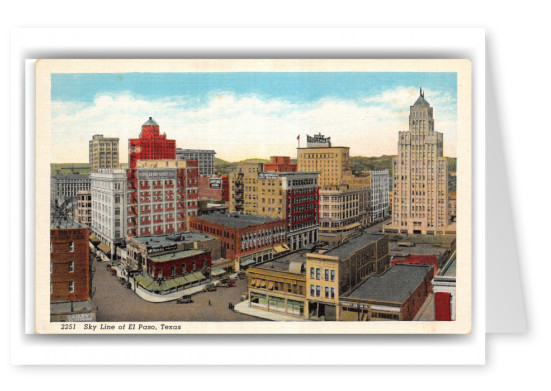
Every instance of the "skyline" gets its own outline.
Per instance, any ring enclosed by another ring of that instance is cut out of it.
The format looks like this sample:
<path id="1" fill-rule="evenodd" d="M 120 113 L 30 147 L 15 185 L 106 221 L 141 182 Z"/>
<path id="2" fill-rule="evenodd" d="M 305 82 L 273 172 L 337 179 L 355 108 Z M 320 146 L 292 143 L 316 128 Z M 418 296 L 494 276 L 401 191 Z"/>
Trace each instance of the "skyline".
<path id="1" fill-rule="evenodd" d="M 408 130 L 409 107 L 416 101 L 421 86 L 427 100 L 434 107 L 435 130 L 444 133 L 444 156 L 456 157 L 457 121 L 457 73 L 308 73 L 292 72 L 287 73 L 192 73 L 52 74 L 51 98 L 52 102 L 52 163 L 88 163 L 88 142 L 94 134 L 120 138 L 120 164 L 128 161 L 128 138 L 138 138 L 143 123 L 151 116 L 159 123 L 161 131 L 170 139 L 175 139 L 178 148 L 203 149 L 214 149 L 220 159 L 231 161 L 280 155 L 296 158 L 297 137 L 300 133 L 301 148 L 306 146 L 306 135 L 320 133 L 331 137 L 334 146 L 349 146 L 351 156 L 395 155 L 397 150 L 398 131 Z"/>

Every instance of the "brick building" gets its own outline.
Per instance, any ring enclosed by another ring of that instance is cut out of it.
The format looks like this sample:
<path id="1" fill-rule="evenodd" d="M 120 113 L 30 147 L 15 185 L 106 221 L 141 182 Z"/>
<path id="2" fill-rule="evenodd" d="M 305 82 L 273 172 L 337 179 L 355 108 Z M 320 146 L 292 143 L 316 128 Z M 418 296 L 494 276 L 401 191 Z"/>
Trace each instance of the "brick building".
<path id="1" fill-rule="evenodd" d="M 452 256 L 433 279 L 434 305 L 435 320 L 440 321 L 454 321 L 456 318 L 456 257 Z"/>
<path id="2" fill-rule="evenodd" d="M 197 215 L 198 211 L 198 177 L 196 161 L 163 160 L 140 160 L 134 163 L 136 168 L 127 170 L 127 236 L 149 236 L 183 232 L 188 230 L 189 217 Z"/>
<path id="3" fill-rule="evenodd" d="M 129 155 L 129 160 L 128 160 L 130 169 L 135 169 L 138 160 L 176 159 L 176 142 L 167 138 L 166 134 L 160 134 L 160 126 L 150 117 L 142 126 L 142 130 L 138 139 L 129 139 L 128 151 Z"/>
<path id="4" fill-rule="evenodd" d="M 319 196 L 318 173 L 309 171 L 291 172 L 265 171 L 263 163 L 248 163 L 239 165 L 238 170 L 230 175 L 231 194 L 230 201 L 230 211 L 235 211 L 283 219 L 287 222 L 287 244 L 293 251 L 318 242 L 319 226 Z"/>
<path id="5" fill-rule="evenodd" d="M 286 227 L 285 220 L 263 216 L 232 213 L 228 214 L 215 212 L 202 216 L 192 217 L 190 224 L 191 229 L 220 238 L 222 242 L 222 257 L 235 262 L 235 270 L 243 269 L 253 264 L 271 259 L 280 251 L 284 251 L 283 245 L 286 239 Z"/>
<path id="6" fill-rule="evenodd" d="M 264 165 L 264 171 L 285 172 L 296 172 L 299 166 L 295 163 L 291 163 L 290 157 L 284 156 L 271 156 L 271 162 Z"/>
<path id="7" fill-rule="evenodd" d="M 433 255 L 410 255 L 405 258 L 401 258 L 393 259 L 391 262 L 392 265 L 401 264 L 422 264 L 432 266 L 434 275 L 435 277 L 438 273 L 438 260 L 437 256 Z"/>
<path id="8" fill-rule="evenodd" d="M 225 176 L 199 176 L 198 180 L 199 186 L 198 185 L 199 200 L 219 201 L 224 202 L 228 202 L 230 199 L 230 190 L 228 177 L 224 175 Z"/>
<path id="9" fill-rule="evenodd" d="M 150 276 L 158 278 L 162 277 L 166 278 L 175 277 L 202 270 L 207 270 L 211 265 L 211 259 L 210 252 L 202 249 L 191 249 L 157 255 L 149 255 L 147 258 L 147 263 L 146 268 L 147 272 Z"/>
<path id="10" fill-rule="evenodd" d="M 51 219 L 50 244 L 50 289 L 51 317 L 52 321 L 75 321 L 82 320 L 91 321 L 95 320 L 95 308 L 90 300 L 90 273 L 89 250 L 89 229 L 81 224 L 68 217 Z"/>
<path id="11" fill-rule="evenodd" d="M 371 276 L 356 288 L 340 297 L 340 311 L 339 320 L 350 321 L 408 321 L 413 320 L 415 316 L 424 303 L 432 288 L 431 280 L 433 275 L 433 266 L 425 265 L 397 264 L 381 275 Z"/>

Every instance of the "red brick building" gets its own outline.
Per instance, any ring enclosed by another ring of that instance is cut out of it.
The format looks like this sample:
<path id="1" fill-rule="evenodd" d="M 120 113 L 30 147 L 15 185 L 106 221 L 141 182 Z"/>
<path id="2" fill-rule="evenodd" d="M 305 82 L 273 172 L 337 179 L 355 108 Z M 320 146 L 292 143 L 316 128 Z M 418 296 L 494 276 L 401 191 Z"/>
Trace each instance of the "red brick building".
<path id="1" fill-rule="evenodd" d="M 197 161 L 163 160 L 139 160 L 136 164 L 136 168 L 127 170 L 127 236 L 142 236 L 159 235 L 184 232 L 188 229 L 189 218 L 198 214 L 198 176 Z"/>
<path id="2" fill-rule="evenodd" d="M 217 237 L 222 240 L 222 257 L 227 259 L 236 261 L 236 270 L 241 269 L 260 262 L 271 259 L 286 240 L 286 222 L 282 219 L 263 216 L 233 213 L 227 214 L 215 212 L 207 215 L 192 217 L 190 224 L 191 229 Z"/>
<path id="3" fill-rule="evenodd" d="M 299 166 L 295 163 L 291 163 L 290 157 L 284 156 L 271 156 L 271 162 L 264 165 L 264 171 L 281 172 L 296 172 Z"/>
<path id="4" fill-rule="evenodd" d="M 228 202 L 230 198 L 229 181 L 227 176 L 199 176 L 199 199 Z"/>
<path id="5" fill-rule="evenodd" d="M 142 130 L 138 139 L 129 139 L 128 151 L 129 155 L 129 165 L 130 169 L 135 169 L 137 160 L 175 159 L 176 159 L 176 141 L 167 139 L 166 134 L 160 134 L 160 127 L 150 116 L 148 121 L 142 125 Z"/>
<path id="6" fill-rule="evenodd" d="M 150 276 L 157 278 L 163 277 L 166 278 L 175 277 L 211 267 L 211 256 L 209 251 L 201 249 L 191 249 L 189 250 L 183 250 L 160 255 L 150 255 L 147 259 L 147 271 Z"/>
<path id="7" fill-rule="evenodd" d="M 53 219 L 51 225 L 51 252 L 50 279 L 51 303 L 78 301 L 87 301 L 90 297 L 90 274 L 89 251 L 89 229 L 69 218 Z"/>
<path id="8" fill-rule="evenodd" d="M 391 263 L 392 265 L 399 264 L 420 264 L 432 266 L 434 270 L 434 276 L 436 276 L 438 272 L 438 264 L 437 257 L 432 255 L 409 255 L 407 258 L 393 259 Z"/>

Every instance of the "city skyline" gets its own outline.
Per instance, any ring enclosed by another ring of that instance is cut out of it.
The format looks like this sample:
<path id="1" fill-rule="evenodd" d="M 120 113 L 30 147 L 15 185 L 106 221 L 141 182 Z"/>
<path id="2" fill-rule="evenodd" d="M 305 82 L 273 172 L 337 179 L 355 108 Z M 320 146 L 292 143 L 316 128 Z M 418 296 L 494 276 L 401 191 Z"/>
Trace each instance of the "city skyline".
<path id="1" fill-rule="evenodd" d="M 144 122 L 151 116 L 159 123 L 161 132 L 176 140 L 178 148 L 214 149 L 220 159 L 235 161 L 251 158 L 267 158 L 273 155 L 284 155 L 296 158 L 297 137 L 300 133 L 301 147 L 306 145 L 306 134 L 322 133 L 331 137 L 335 146 L 351 146 L 351 156 L 375 156 L 396 154 L 396 139 L 399 130 L 407 130 L 409 108 L 418 96 L 419 87 L 423 87 L 427 99 L 435 111 L 435 129 L 443 133 L 445 139 L 444 156 L 456 157 L 457 111 L 457 78 L 455 73 L 207 73 L 151 74 L 139 73 L 117 74 L 53 74 L 51 95 L 52 103 L 52 163 L 88 162 L 88 142 L 95 133 L 120 138 L 120 163 L 126 163 L 128 158 L 127 139 L 137 137 Z"/>

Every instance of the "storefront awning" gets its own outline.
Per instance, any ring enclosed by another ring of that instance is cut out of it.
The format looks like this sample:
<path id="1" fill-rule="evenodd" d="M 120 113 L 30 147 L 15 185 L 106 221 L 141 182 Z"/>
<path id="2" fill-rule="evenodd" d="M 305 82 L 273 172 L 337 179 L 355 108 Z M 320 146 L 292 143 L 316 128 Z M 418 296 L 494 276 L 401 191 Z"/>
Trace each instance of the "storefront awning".
<path id="1" fill-rule="evenodd" d="M 210 274 L 213 276 L 218 276 L 226 273 L 226 270 L 221 268 L 215 270 Z"/>
<path id="2" fill-rule="evenodd" d="M 98 247 L 101 251 L 107 255 L 109 255 L 111 254 L 111 250 L 109 246 L 104 243 L 100 243 L 98 246 Z"/>
<path id="3" fill-rule="evenodd" d="M 270 290 L 274 288 L 274 282 L 269 282 L 268 286 L 268 290 L 269 288 Z"/>
<path id="4" fill-rule="evenodd" d="M 277 254 L 282 253 L 288 251 L 288 249 L 287 249 L 282 245 L 278 245 L 279 246 L 275 246 L 273 249 Z"/>
<path id="5" fill-rule="evenodd" d="M 99 240 L 94 234 L 91 234 L 89 237 L 90 241 L 95 242 L 95 243 L 100 242 L 100 238 Z"/>

